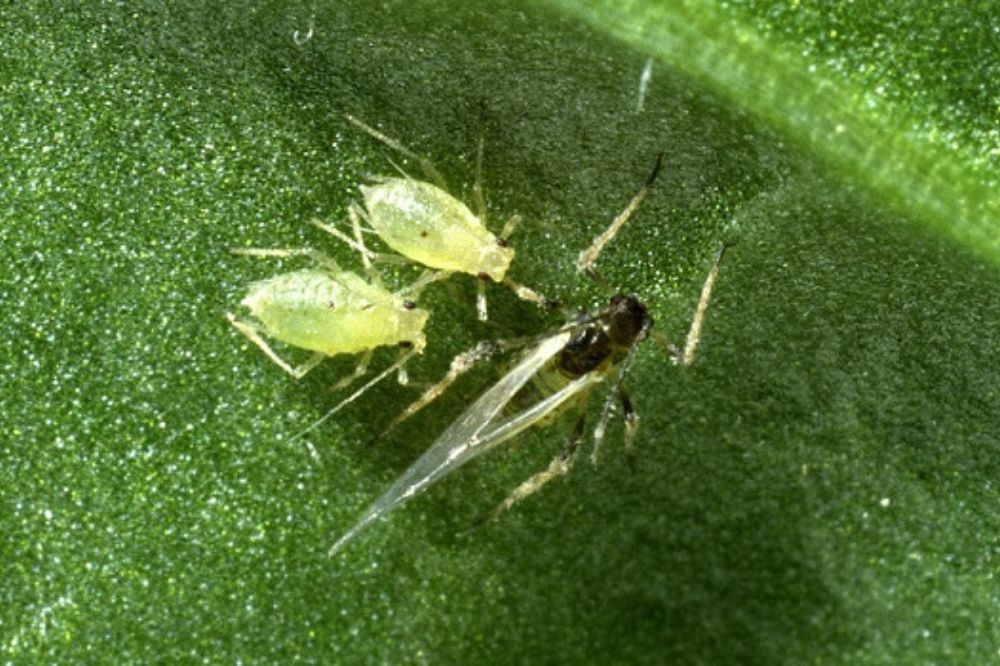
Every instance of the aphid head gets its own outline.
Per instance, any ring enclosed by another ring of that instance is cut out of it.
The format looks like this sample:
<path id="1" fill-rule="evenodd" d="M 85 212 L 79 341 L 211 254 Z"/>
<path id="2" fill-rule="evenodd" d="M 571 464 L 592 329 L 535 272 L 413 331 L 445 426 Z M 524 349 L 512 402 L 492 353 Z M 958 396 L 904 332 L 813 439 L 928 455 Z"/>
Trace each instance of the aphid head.
<path id="1" fill-rule="evenodd" d="M 499 238 L 494 237 L 493 241 L 485 243 L 480 250 L 478 264 L 479 276 L 487 276 L 498 283 L 502 281 L 514 257 L 515 253 L 513 249 L 507 246 L 506 242 Z"/>
<path id="2" fill-rule="evenodd" d="M 609 337 L 614 344 L 624 347 L 630 347 L 642 340 L 647 336 L 653 324 L 653 320 L 649 315 L 646 306 L 633 295 L 619 293 L 612 297 L 609 303 L 606 321 L 606 329 Z"/>

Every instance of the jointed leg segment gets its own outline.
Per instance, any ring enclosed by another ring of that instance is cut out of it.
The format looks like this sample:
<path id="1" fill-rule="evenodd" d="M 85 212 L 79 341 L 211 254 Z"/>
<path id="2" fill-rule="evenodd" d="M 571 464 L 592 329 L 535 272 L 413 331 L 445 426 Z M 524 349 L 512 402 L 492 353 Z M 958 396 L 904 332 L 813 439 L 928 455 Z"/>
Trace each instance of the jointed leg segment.
<path id="1" fill-rule="evenodd" d="M 569 472 L 578 451 L 578 446 L 584 432 L 585 420 L 585 414 L 581 413 L 577 420 L 573 431 L 559 455 L 551 461 L 547 468 L 533 475 L 523 482 L 502 502 L 489 514 L 479 522 L 485 522 L 493 519 L 511 508 L 518 502 L 535 493 L 549 482 Z"/>
<path id="2" fill-rule="evenodd" d="M 387 426 L 386 432 L 390 430 L 403 421 L 411 417 L 437 398 L 463 374 L 478 364 L 504 352 L 526 346 L 536 341 L 537 337 L 531 337 L 513 338 L 505 340 L 481 342 L 471 349 L 459 354 L 453 358 L 448 372 L 441 380 L 426 390 L 418 399 L 413 402 Z"/>
<path id="3" fill-rule="evenodd" d="M 239 320 L 231 313 L 226 313 L 226 318 L 235 328 L 263 351 L 268 358 L 295 379 L 299 379 L 328 357 L 320 352 L 315 352 L 309 360 L 297 367 L 293 367 L 281 358 L 270 346 L 259 333 L 256 326 L 250 323 Z"/>

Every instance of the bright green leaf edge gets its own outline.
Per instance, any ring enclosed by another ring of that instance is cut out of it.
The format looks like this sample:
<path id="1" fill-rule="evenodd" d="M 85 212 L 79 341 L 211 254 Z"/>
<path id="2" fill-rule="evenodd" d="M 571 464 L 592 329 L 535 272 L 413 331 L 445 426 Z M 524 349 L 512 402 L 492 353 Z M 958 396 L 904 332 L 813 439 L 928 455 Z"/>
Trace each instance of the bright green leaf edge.
<path id="1" fill-rule="evenodd" d="M 697 80 L 781 130 L 848 179 L 865 185 L 874 195 L 915 220 L 1000 264 L 1000 198 L 995 195 L 998 183 L 985 158 L 972 156 L 943 144 L 942 130 L 915 118 L 901 108 L 891 108 L 867 90 L 812 59 L 801 58 L 777 36 L 760 34 L 748 21 L 709 2 L 693 1 L 654 3 L 643 0 L 552 0 L 553 5 Z"/>

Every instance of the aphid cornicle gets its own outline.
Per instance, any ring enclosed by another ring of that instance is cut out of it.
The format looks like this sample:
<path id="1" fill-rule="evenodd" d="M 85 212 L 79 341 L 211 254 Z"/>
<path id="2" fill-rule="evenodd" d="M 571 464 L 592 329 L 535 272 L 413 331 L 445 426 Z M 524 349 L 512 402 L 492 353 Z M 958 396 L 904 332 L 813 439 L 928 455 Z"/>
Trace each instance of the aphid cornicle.
<path id="1" fill-rule="evenodd" d="M 530 347 L 515 365 L 451 424 L 419 459 L 370 506 L 355 525 L 338 539 L 328 554 L 335 555 L 368 525 L 474 458 L 535 425 L 541 425 L 566 409 L 575 408 L 578 414 L 576 424 L 562 451 L 548 466 L 519 485 L 488 517 L 496 516 L 552 480 L 570 471 L 583 435 L 588 400 L 596 386 L 614 376 L 612 389 L 605 401 L 594 434 L 594 461 L 616 398 L 622 406 L 626 427 L 626 449 L 631 449 L 639 421 L 623 383 L 639 343 L 651 335 L 653 322 L 646 306 L 634 295 L 618 292 L 604 306 L 577 316 L 554 332 L 533 338 L 485 343 L 457 357 L 448 374 L 398 417 L 394 423 L 408 417 L 430 402 L 473 364 L 509 348 Z M 721 248 L 708 274 L 683 349 L 672 346 L 662 335 L 657 337 L 680 366 L 693 362 L 701 326 L 726 246 Z M 659 161 L 644 185 L 604 232 L 580 255 L 576 265 L 581 272 L 603 283 L 592 266 L 606 245 L 641 203 L 657 174 Z M 513 404 L 523 402 L 528 393 L 531 399 L 512 413 L 504 414 Z"/>
<path id="2" fill-rule="evenodd" d="M 327 418 L 390 373 L 399 370 L 401 383 L 406 382 L 405 363 L 427 346 L 424 329 L 429 313 L 417 307 L 413 300 L 426 283 L 419 281 L 397 293 L 387 290 L 370 264 L 367 248 L 359 240 L 343 239 L 361 252 L 369 279 L 342 268 L 332 259 L 314 250 L 297 249 L 238 248 L 231 250 L 237 254 L 262 257 L 309 256 L 319 267 L 283 273 L 251 284 L 241 304 L 249 310 L 253 319 L 245 322 L 229 312 L 226 316 L 231 324 L 264 352 L 268 358 L 296 379 L 300 378 L 328 357 L 344 354 L 362 354 L 354 371 L 334 386 L 340 389 L 365 374 L 374 350 L 383 346 L 397 346 L 402 350 L 399 360 L 329 412 Z M 270 347 L 265 337 L 313 352 L 312 358 L 296 367 L 291 366 Z M 316 226 L 331 231 L 324 224 L 313 222 Z"/>
<path id="3" fill-rule="evenodd" d="M 363 217 L 389 247 L 410 260 L 439 271 L 439 280 L 454 272 L 467 274 L 478 278 L 477 308 L 480 319 L 485 320 L 487 313 L 484 284 L 486 280 L 504 283 L 521 298 L 548 307 L 552 302 L 526 286 L 512 280 L 506 274 L 516 253 L 507 245 L 507 239 L 519 222 L 518 216 L 511 217 L 498 237 L 486 227 L 486 209 L 481 186 L 482 141 L 477 154 L 476 179 L 473 191 L 477 210 L 474 214 L 467 205 L 447 192 L 445 181 L 429 161 L 381 132 L 348 114 L 348 120 L 365 132 L 406 156 L 418 162 L 435 183 L 421 181 L 408 176 L 376 178 L 372 184 L 360 187 L 365 209 L 352 207 L 352 217 Z"/>

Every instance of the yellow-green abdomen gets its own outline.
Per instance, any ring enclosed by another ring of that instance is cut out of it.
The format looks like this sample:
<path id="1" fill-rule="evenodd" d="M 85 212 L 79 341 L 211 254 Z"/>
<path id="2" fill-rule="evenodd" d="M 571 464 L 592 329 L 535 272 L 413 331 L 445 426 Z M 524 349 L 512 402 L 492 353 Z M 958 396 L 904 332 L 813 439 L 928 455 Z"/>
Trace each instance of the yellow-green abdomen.
<path id="1" fill-rule="evenodd" d="M 403 178 L 387 178 L 375 186 L 361 186 L 370 223 L 375 230 L 391 248 L 414 261 L 433 268 L 476 275 L 484 274 L 496 281 L 502 280 L 514 255 L 513 250 L 504 246 L 463 203 L 443 190 L 429 183 Z"/>
<path id="2" fill-rule="evenodd" d="M 269 336 L 287 344 L 329 355 L 359 352 L 385 345 L 412 344 L 418 351 L 425 346 L 424 327 L 429 314 L 378 286 L 371 285 L 355 274 L 346 271 L 336 274 L 315 270 L 304 270 L 279 275 L 253 284 L 243 303 L 261 323 Z"/>

